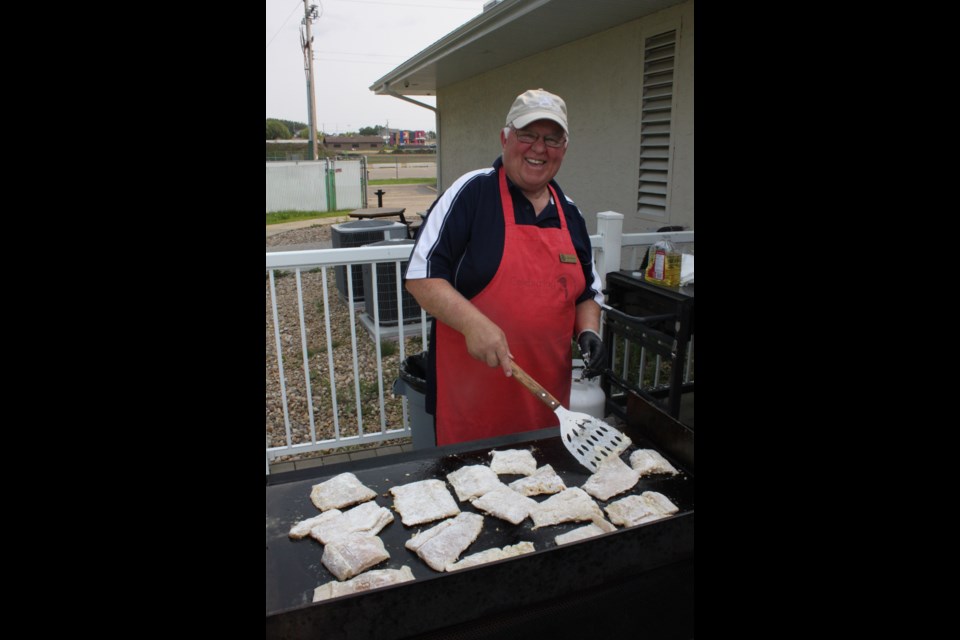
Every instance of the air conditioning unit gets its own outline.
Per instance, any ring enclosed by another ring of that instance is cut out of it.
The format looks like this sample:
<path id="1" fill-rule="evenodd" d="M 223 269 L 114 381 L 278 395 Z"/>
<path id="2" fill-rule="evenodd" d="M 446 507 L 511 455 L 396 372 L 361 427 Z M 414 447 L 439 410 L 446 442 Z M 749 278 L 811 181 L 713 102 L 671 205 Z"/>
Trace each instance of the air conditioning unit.
<path id="1" fill-rule="evenodd" d="M 396 325 L 400 323 L 401 305 L 403 324 L 419 322 L 421 315 L 421 308 L 410 293 L 402 288 L 402 302 L 398 306 L 397 299 L 397 282 L 396 267 L 394 262 L 381 262 L 376 264 L 376 287 L 379 316 L 379 324 L 384 325 Z M 363 281 L 364 291 L 370 292 L 374 290 L 372 264 L 363 264 Z M 414 240 L 410 239 L 390 239 L 372 243 L 367 246 L 387 246 L 408 245 L 412 247 Z M 374 300 L 371 292 L 365 299 L 365 310 L 370 319 L 374 319 Z M 401 266 L 401 275 L 406 268 L 408 261 L 402 261 Z"/>
<path id="2" fill-rule="evenodd" d="M 407 229 L 405 225 L 399 222 L 380 220 L 359 220 L 332 225 L 331 230 L 332 248 L 346 248 L 362 246 L 391 238 L 407 238 Z M 362 265 L 352 265 L 353 298 L 354 302 L 364 301 L 364 290 Z M 336 266 L 335 272 L 338 291 L 342 300 L 346 301 L 348 297 L 348 288 L 346 266 Z"/>

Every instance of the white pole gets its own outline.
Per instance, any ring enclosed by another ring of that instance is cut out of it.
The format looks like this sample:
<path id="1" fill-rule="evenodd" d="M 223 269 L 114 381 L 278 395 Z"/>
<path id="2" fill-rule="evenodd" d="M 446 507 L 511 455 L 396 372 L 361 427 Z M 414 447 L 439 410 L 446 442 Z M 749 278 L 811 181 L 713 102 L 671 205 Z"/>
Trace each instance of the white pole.
<path id="1" fill-rule="evenodd" d="M 598 234 L 601 235 L 602 263 L 597 267 L 604 289 L 606 285 L 606 277 L 607 273 L 620 270 L 622 241 L 623 214 L 611 211 L 597 213 L 597 226 Z"/>

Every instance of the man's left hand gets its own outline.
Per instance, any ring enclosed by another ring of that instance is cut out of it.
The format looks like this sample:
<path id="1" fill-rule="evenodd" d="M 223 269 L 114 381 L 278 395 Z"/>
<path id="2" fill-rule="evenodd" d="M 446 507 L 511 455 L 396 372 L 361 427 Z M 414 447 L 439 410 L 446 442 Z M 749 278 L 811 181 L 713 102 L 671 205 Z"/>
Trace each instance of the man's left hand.
<path id="1" fill-rule="evenodd" d="M 601 374 L 605 364 L 606 354 L 606 350 L 600 336 L 595 332 L 591 330 L 584 330 L 578 335 L 577 342 L 585 364 L 583 375 L 589 379 Z"/>

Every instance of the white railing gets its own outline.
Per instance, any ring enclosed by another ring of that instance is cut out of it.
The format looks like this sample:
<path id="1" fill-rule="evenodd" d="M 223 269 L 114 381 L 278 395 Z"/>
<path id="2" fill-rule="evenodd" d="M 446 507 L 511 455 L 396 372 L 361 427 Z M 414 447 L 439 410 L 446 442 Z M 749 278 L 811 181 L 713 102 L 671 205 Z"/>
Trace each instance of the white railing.
<path id="1" fill-rule="evenodd" d="M 427 343 L 427 315 L 421 310 L 418 327 L 407 326 L 403 310 L 402 263 L 409 259 L 412 244 L 265 253 L 268 285 L 268 348 L 273 345 L 276 372 L 268 372 L 268 396 L 266 465 L 268 474 L 270 461 L 282 456 L 341 448 L 351 445 L 409 437 L 412 433 L 406 397 L 387 397 L 409 348 L 424 349 Z M 598 272 L 604 280 L 608 271 L 637 268 L 642 250 L 665 237 L 678 244 L 693 243 L 693 231 L 622 234 L 623 215 L 613 212 L 598 213 L 598 234 L 590 236 Z M 393 269 L 398 322 L 387 330 L 381 327 L 377 269 Z M 363 296 L 373 296 L 373 314 L 357 314 L 355 299 L 352 265 L 370 265 L 373 286 Z M 346 280 L 346 295 L 331 300 L 328 288 L 337 267 L 345 267 L 340 273 Z M 348 328 L 351 351 L 349 366 L 335 362 L 335 348 Z M 302 375 L 304 394 L 288 392 L 287 381 Z M 385 356 L 382 348 L 396 337 L 398 351 Z M 363 407 L 376 406 L 376 419 L 369 419 Z M 279 380 L 279 389 L 271 405 L 270 387 Z M 322 334 L 323 349 L 314 349 L 316 334 Z M 341 396 L 352 394 L 352 405 Z M 298 367 L 288 367 L 289 362 L 299 360 Z M 375 382 L 376 402 L 370 400 Z M 288 311 L 295 301 L 295 315 Z"/>
<path id="2" fill-rule="evenodd" d="M 268 396 L 266 457 L 268 474 L 270 461 L 280 456 L 304 453 L 410 436 L 410 423 L 406 397 L 386 399 L 385 391 L 397 376 L 399 363 L 406 357 L 408 340 L 417 340 L 416 330 L 404 323 L 411 319 L 403 314 L 402 263 L 409 259 L 412 245 L 397 245 L 265 253 L 269 291 L 269 325 L 276 364 L 283 427 L 281 435 L 277 433 L 278 416 L 274 416 L 272 430 Z M 397 300 L 396 368 L 385 371 L 383 350 L 388 332 L 382 325 L 377 269 L 393 269 Z M 364 312 L 370 328 L 357 332 L 359 320 L 356 305 L 345 302 L 356 300 L 352 265 L 370 265 L 373 286 L 364 295 L 366 308 L 366 296 L 372 296 L 373 315 Z M 334 305 L 341 302 L 339 312 L 349 325 L 350 361 L 348 368 L 341 361 L 339 376 L 334 358 L 337 342 L 333 335 L 335 330 L 343 332 L 344 326 L 333 326 Z M 328 284 L 337 266 L 343 266 L 342 275 L 346 281 L 346 297 L 331 301 Z M 288 376 L 302 376 L 305 397 L 296 397 L 300 409 L 295 416 L 291 410 L 291 396 L 287 388 Z M 341 413 L 346 403 L 337 397 L 345 390 L 352 391 L 355 421 L 345 425 Z M 376 385 L 376 402 L 379 420 L 369 420 L 364 414 L 364 397 L 370 395 L 372 383 Z M 311 331 L 323 334 L 325 362 L 310 347 Z M 314 377 L 321 378 L 325 374 L 329 376 L 325 390 L 330 394 L 322 400 L 316 397 Z M 419 320 L 419 346 L 427 343 L 427 315 L 421 310 Z M 322 305 L 321 319 L 313 326 L 305 319 L 305 311 L 312 311 L 311 305 Z M 284 283 L 291 274 L 296 287 L 286 286 L 287 292 L 278 292 L 278 276 L 284 276 Z M 285 362 L 299 358 L 303 371 L 286 370 Z M 296 318 L 281 317 L 281 308 L 288 309 L 295 302 Z M 388 417 L 388 404 L 400 409 L 400 419 Z M 321 403 L 329 418 L 319 421 L 315 411 Z M 304 281 L 306 274 L 317 277 L 309 290 Z M 360 352 L 367 354 L 361 366 Z M 337 387 L 338 380 L 348 385 Z M 371 430 L 368 422 L 376 422 Z"/>

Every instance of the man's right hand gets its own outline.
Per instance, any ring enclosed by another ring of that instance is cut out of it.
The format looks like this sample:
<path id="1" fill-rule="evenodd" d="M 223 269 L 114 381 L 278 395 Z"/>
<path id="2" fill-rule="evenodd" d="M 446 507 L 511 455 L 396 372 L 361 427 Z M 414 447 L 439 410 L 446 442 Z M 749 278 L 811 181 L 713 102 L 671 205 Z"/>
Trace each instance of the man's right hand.
<path id="1" fill-rule="evenodd" d="M 501 366 L 506 376 L 512 376 L 511 356 L 504 332 L 494 323 L 485 317 L 481 317 L 469 325 L 464 332 L 468 354 L 491 367 Z"/>
<path id="2" fill-rule="evenodd" d="M 492 367 L 500 366 L 507 377 L 512 376 L 511 356 L 505 334 L 498 326 L 453 288 L 449 282 L 440 278 L 426 278 L 406 280 L 406 288 L 415 298 L 422 308 L 439 320 L 464 335 L 468 352 L 474 358 Z"/>

